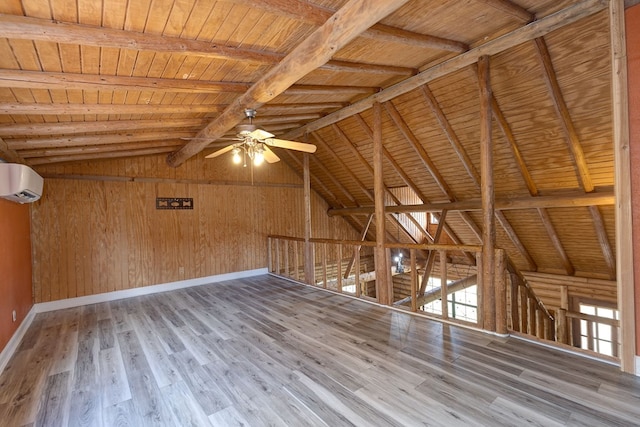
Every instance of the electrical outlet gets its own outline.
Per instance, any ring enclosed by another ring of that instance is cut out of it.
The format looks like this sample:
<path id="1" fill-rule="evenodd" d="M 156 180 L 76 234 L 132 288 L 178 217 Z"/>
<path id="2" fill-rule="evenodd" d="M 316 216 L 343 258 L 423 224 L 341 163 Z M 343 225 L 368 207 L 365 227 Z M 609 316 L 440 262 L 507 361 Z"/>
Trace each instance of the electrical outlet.
<path id="1" fill-rule="evenodd" d="M 12 318 L 13 322 L 16 322 L 17 318 L 17 314 L 15 310 L 13 310 L 12 313 Z"/>

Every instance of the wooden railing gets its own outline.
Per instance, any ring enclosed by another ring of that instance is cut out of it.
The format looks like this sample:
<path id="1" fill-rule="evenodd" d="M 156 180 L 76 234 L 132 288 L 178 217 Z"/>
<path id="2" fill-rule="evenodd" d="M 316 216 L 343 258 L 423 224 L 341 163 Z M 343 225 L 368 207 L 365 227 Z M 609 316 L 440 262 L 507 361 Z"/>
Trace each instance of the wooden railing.
<path id="1" fill-rule="evenodd" d="M 395 287 L 410 285 L 403 291 L 408 295 L 403 299 L 401 294 L 394 299 L 395 306 L 432 317 L 458 322 L 448 311 L 447 303 L 441 304 L 442 312 L 435 314 L 422 310 L 423 305 L 438 299 L 446 302 L 449 294 L 477 284 L 475 272 L 471 274 L 474 279 L 473 283 L 467 278 L 453 277 L 454 281 L 453 286 L 441 286 L 435 299 L 435 290 L 426 291 L 423 285 L 432 273 L 425 264 L 425 257 L 430 252 L 439 259 L 438 263 L 439 277 L 443 283 L 447 283 L 447 270 L 448 260 L 452 254 L 472 253 L 474 258 L 478 258 L 482 247 L 469 245 L 397 244 L 384 244 L 391 260 L 391 252 L 401 251 L 409 256 L 403 256 L 402 266 L 403 274 L 398 271 L 395 261 L 388 267 Z M 376 276 L 373 254 L 375 242 L 322 239 L 313 238 L 308 241 L 312 247 L 313 261 L 311 284 L 341 293 L 345 293 L 361 298 L 378 301 L 375 284 Z M 305 275 L 304 256 L 304 240 L 300 238 L 273 235 L 268 237 L 268 266 L 270 273 L 304 282 Z M 478 291 L 478 324 L 482 324 L 482 293 Z"/>
<path id="2" fill-rule="evenodd" d="M 594 323 L 607 324 L 618 328 L 618 321 L 569 311 L 567 287 L 563 287 L 561 308 L 551 312 L 537 295 L 525 277 L 500 249 L 496 250 L 496 272 L 494 280 L 495 291 L 494 300 L 485 304 L 494 310 L 487 310 L 484 303 L 483 287 L 476 266 L 469 265 L 469 259 L 476 259 L 476 265 L 481 265 L 481 246 L 460 245 L 412 244 L 397 244 L 387 243 L 385 247 L 391 260 L 391 253 L 398 254 L 401 250 L 404 254 L 401 273 L 393 261 L 389 267 L 393 290 L 393 305 L 398 308 L 445 320 L 463 324 L 474 323 L 477 327 L 484 328 L 486 316 L 495 316 L 495 332 L 502 333 L 513 332 L 573 346 L 580 347 L 579 336 L 574 330 L 575 319 L 586 321 L 589 331 Z M 345 294 L 378 302 L 374 258 L 375 242 L 322 239 L 310 239 L 309 243 L 313 262 L 309 272 L 305 272 L 305 241 L 301 238 L 274 235 L 268 237 L 268 267 L 270 273 Z M 448 309 L 449 295 L 464 291 L 471 286 L 477 286 L 477 321 L 462 320 Z M 426 289 L 426 281 L 433 276 L 448 285 Z M 468 269 L 465 273 L 452 274 L 452 265 L 457 268 L 465 264 Z M 440 312 L 431 311 L 430 304 L 438 302 L 441 308 Z M 465 261 L 455 265 L 450 260 L 456 255 Z"/>
<path id="3" fill-rule="evenodd" d="M 513 263 L 507 262 L 507 269 L 510 275 L 511 289 L 509 301 L 510 325 L 511 330 L 525 334 L 531 335 L 541 339 L 555 341 L 555 318 L 548 310 L 540 299 L 536 294 L 522 273 L 517 269 Z"/>

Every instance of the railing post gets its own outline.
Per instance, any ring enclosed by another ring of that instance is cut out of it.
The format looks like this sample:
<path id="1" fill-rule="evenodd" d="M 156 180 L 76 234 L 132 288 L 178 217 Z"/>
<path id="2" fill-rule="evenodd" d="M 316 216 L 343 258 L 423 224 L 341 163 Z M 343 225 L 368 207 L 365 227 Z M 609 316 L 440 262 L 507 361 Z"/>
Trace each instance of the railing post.
<path id="1" fill-rule="evenodd" d="M 336 264 L 337 284 L 337 291 L 341 293 L 342 293 L 342 268 L 341 264 L 342 260 L 342 246 L 339 242 L 337 245 L 337 260 Z"/>
<path id="2" fill-rule="evenodd" d="M 445 319 L 449 318 L 448 308 L 447 289 L 447 269 L 446 250 L 439 250 L 440 267 L 441 287 L 441 296 L 442 318 Z"/>
<path id="3" fill-rule="evenodd" d="M 323 288 L 327 289 L 327 251 L 326 249 L 327 243 L 322 243 L 322 261 L 323 281 Z"/>
<path id="4" fill-rule="evenodd" d="M 518 294 L 518 283 L 514 279 L 515 274 L 509 274 L 510 291 L 511 309 L 511 326 L 514 331 L 520 331 L 519 311 Z"/>
<path id="5" fill-rule="evenodd" d="M 299 281 L 300 276 L 299 273 L 299 255 L 298 251 L 299 251 L 298 245 L 298 241 L 294 241 L 294 254 L 295 276 L 295 280 Z"/>
<path id="6" fill-rule="evenodd" d="M 536 303 L 534 299 L 530 297 L 527 291 L 527 301 L 529 318 L 527 324 L 528 322 L 528 327 L 527 332 L 531 335 L 536 335 Z"/>
<path id="7" fill-rule="evenodd" d="M 274 241 L 276 249 L 276 254 L 275 261 L 276 265 L 275 272 L 278 275 L 280 275 L 280 239 L 275 238 Z"/>
<path id="8" fill-rule="evenodd" d="M 479 327 L 483 328 L 484 322 L 484 299 L 485 295 L 483 281 L 484 276 L 481 271 L 483 264 L 482 256 L 482 252 L 476 252 L 477 286 L 477 312 L 478 316 L 477 323 Z"/>
<path id="9" fill-rule="evenodd" d="M 273 266 L 272 261 L 273 263 L 272 254 L 272 238 L 268 236 L 267 241 L 267 260 L 268 270 L 269 272 L 273 272 Z"/>
<path id="10" fill-rule="evenodd" d="M 560 306 L 556 314 L 556 331 L 557 341 L 566 344 L 570 344 L 569 336 L 568 332 L 569 332 L 568 322 L 566 314 L 568 309 L 568 286 L 561 286 L 560 291 Z"/>
<path id="11" fill-rule="evenodd" d="M 361 295 L 360 270 L 360 248 L 359 246 L 355 246 L 354 253 L 354 261 L 355 269 L 354 280 L 356 285 L 355 294 L 358 299 Z"/>
<path id="12" fill-rule="evenodd" d="M 520 311 L 520 332 L 524 333 L 528 333 L 528 321 L 529 317 L 528 312 L 528 295 L 525 287 L 518 284 L 519 303 Z"/>
<path id="13" fill-rule="evenodd" d="M 418 279 L 416 261 L 416 249 L 410 249 L 410 267 L 411 271 L 410 275 L 411 285 L 411 311 L 416 313 L 417 309 L 417 301 Z"/>
<path id="14" fill-rule="evenodd" d="M 496 308 L 495 312 L 496 316 L 496 332 L 499 334 L 507 334 L 507 306 L 506 295 L 505 280 L 506 258 L 504 249 L 497 249 L 495 256 L 495 294 Z"/>
<path id="15" fill-rule="evenodd" d="M 289 277 L 290 276 L 289 263 L 289 241 L 285 239 L 284 242 L 284 275 Z"/>

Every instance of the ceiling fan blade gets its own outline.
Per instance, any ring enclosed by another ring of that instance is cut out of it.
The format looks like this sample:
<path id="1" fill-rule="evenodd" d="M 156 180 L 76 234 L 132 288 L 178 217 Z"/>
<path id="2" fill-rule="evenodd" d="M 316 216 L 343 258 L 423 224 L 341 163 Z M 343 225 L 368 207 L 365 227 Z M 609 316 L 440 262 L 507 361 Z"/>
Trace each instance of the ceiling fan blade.
<path id="1" fill-rule="evenodd" d="M 216 151 L 204 157 L 207 158 L 214 158 L 219 156 L 230 151 L 234 148 L 234 145 L 233 144 L 226 147 Z"/>
<path id="2" fill-rule="evenodd" d="M 264 151 L 263 156 L 264 154 L 264 160 L 268 162 L 269 163 L 274 163 L 280 161 L 280 158 L 271 150 L 266 146 L 264 146 Z"/>
<path id="3" fill-rule="evenodd" d="M 298 142 L 279 139 L 269 138 L 264 140 L 264 143 L 271 146 L 276 147 L 295 150 L 310 153 L 315 153 L 317 147 L 312 144 Z"/>
<path id="4" fill-rule="evenodd" d="M 256 129 L 248 134 L 250 137 L 259 140 L 263 140 L 267 138 L 272 138 L 274 135 L 264 130 L 260 129 Z"/>

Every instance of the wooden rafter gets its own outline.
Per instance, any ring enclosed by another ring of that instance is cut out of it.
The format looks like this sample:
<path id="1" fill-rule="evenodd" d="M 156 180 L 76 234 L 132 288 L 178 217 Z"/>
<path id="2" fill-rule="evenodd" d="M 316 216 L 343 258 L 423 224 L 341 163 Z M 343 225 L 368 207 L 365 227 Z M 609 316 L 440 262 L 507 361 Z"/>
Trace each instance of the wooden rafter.
<path id="1" fill-rule="evenodd" d="M 444 134 L 449 141 L 456 154 L 459 158 L 464 168 L 473 180 L 476 187 L 480 188 L 480 175 L 474 165 L 456 134 L 449 122 L 432 92 L 425 83 L 420 89 L 424 99 L 436 118 Z"/>
<path id="2" fill-rule="evenodd" d="M 94 152 L 75 155 L 49 156 L 49 157 L 34 158 L 29 160 L 28 164 L 33 166 L 47 164 L 61 163 L 75 161 L 80 161 L 101 159 L 114 158 L 121 158 L 153 155 L 158 154 L 163 154 L 175 150 L 175 144 L 174 146 L 149 148 L 139 149 L 132 149 L 121 151 L 106 152 L 96 153 Z"/>
<path id="3" fill-rule="evenodd" d="M 295 139 L 308 132 L 320 129 L 367 110 L 376 102 L 384 103 L 421 86 L 435 79 L 462 69 L 476 63 L 479 57 L 485 55 L 494 55 L 525 42 L 529 41 L 582 19 L 606 8 L 608 2 L 599 0 L 583 0 L 564 9 L 528 24 L 509 33 L 469 50 L 443 62 L 430 67 L 418 74 L 340 110 L 288 133 L 282 136 L 286 139 Z"/>
<path id="4" fill-rule="evenodd" d="M 528 23 L 534 20 L 535 16 L 523 8 L 509 0 L 475 0 L 485 4 L 512 16 L 516 17 L 520 20 Z"/>
<path id="5" fill-rule="evenodd" d="M 0 37 L 12 39 L 23 39 L 106 48 L 133 49 L 141 51 L 147 51 L 188 55 L 213 59 L 232 60 L 275 65 L 284 59 L 285 55 L 279 53 L 228 46 L 218 43 L 116 29 L 21 16 L 0 14 Z M 414 73 L 412 69 L 400 67 L 387 67 L 381 64 L 373 64 L 353 63 L 346 61 L 334 62 L 325 60 L 327 69 L 339 69 L 343 71 L 360 72 L 386 73 L 395 74 L 401 71 L 403 75 Z M 324 62 L 316 68 L 325 66 Z"/>
<path id="6" fill-rule="evenodd" d="M 329 20 L 303 41 L 247 91 L 239 97 L 213 121 L 198 134 L 197 138 L 208 138 L 215 140 L 243 119 L 244 108 L 258 108 L 283 92 L 302 77 L 330 60 L 333 54 L 375 23 L 404 4 L 408 0 L 372 0 L 365 2 L 361 0 L 351 0 Z M 207 141 L 192 141 L 168 157 L 167 164 L 176 167 L 206 147 Z"/>
<path id="7" fill-rule="evenodd" d="M 423 164 L 438 186 L 444 194 L 451 198 L 452 192 L 448 185 L 429 156 L 402 117 L 391 101 L 384 104 L 384 105 L 387 112 L 394 122 L 399 130 L 413 149 L 417 153 Z"/>
<path id="8" fill-rule="evenodd" d="M 62 147 L 99 146 L 108 146 L 114 144 L 130 143 L 148 141 L 175 140 L 182 138 L 188 138 L 194 135 L 194 131 L 177 131 L 169 132 L 165 131 L 149 131 L 133 133 L 118 133 L 101 135 L 77 136 L 50 138 L 14 139 L 8 139 L 7 143 L 11 149 L 18 150 L 53 149 Z"/>
<path id="9" fill-rule="evenodd" d="M 569 150 L 577 172 L 579 182 L 586 192 L 592 192 L 594 188 L 582 146 L 574 126 L 567 106 L 563 97 L 546 43 L 542 37 L 535 38 L 535 44 L 539 59 L 544 72 L 543 73 L 554 107 L 559 118 L 562 129 L 566 136 Z"/>
<path id="10" fill-rule="evenodd" d="M 603 217 L 602 214 L 597 206 L 589 206 L 589 211 L 594 224 L 594 230 L 603 252 L 604 259 L 607 266 L 608 273 L 610 280 L 615 280 L 616 276 L 616 259 L 607 235 Z"/>
<path id="11" fill-rule="evenodd" d="M 495 210 L 510 210 L 552 208 L 580 207 L 613 205 L 615 202 L 613 188 L 607 187 L 592 193 L 576 192 L 534 197 L 518 197 L 501 199 L 497 198 L 495 204 Z M 471 200 L 437 203 L 395 206 L 387 206 L 386 211 L 390 213 L 415 212 L 439 212 L 443 210 L 468 212 L 481 210 L 481 203 L 479 199 Z M 349 208 L 338 210 L 328 210 L 329 215 L 359 214 L 363 215 L 371 213 L 373 206 L 364 206 L 359 208 Z"/>
<path id="12" fill-rule="evenodd" d="M 397 43 L 454 52 L 461 52 L 467 49 L 466 45 L 460 42 L 430 35 L 421 34 L 382 24 L 376 24 L 362 33 L 361 36 L 374 39 L 394 42 Z M 283 16 L 285 16 L 314 25 L 323 25 L 335 12 L 334 10 L 305 1 L 295 0 L 288 0 L 284 2 L 280 0 L 258 0 L 251 3 L 252 7 Z M 244 3 L 243 0 L 228 0 L 240 3 Z"/>
<path id="13" fill-rule="evenodd" d="M 557 234 L 553 225 L 550 217 L 546 209 L 538 209 L 538 212 L 552 244 L 562 263 L 563 267 L 568 275 L 572 275 L 575 274 L 575 269 L 568 256 Z"/>
<path id="14" fill-rule="evenodd" d="M 370 176 L 374 177 L 374 169 L 362 155 L 346 135 L 339 127 L 337 124 L 333 124 L 332 128 L 337 136 L 365 168 L 369 172 Z M 411 214 L 405 214 L 408 220 L 413 223 L 416 228 L 422 233 L 424 237 L 428 239 L 429 233 L 425 230 L 423 225 L 418 222 Z M 389 196 L 395 205 L 402 205 L 401 201 L 391 192 L 384 182 L 384 194 Z M 413 236 L 399 220 L 398 218 L 395 218 L 397 224 L 410 239 L 417 243 L 419 243 L 415 236 Z M 380 148 L 383 152 L 383 159 L 384 157 L 384 145 Z"/>
<path id="15" fill-rule="evenodd" d="M 92 153 L 125 153 L 130 150 L 147 149 L 166 147 L 176 147 L 182 143 L 179 139 L 174 138 L 160 141 L 156 139 L 149 141 L 124 142 L 111 144 L 87 146 L 69 146 L 71 147 L 60 146 L 53 148 L 49 148 L 22 150 L 18 153 L 25 159 L 51 157 L 57 157 L 81 155 Z"/>
<path id="16" fill-rule="evenodd" d="M 229 105 L 175 105 L 153 104 L 105 104 L 73 103 L 0 103 L 0 114 L 21 114 L 28 115 L 32 114 L 49 115 L 107 115 L 111 114 L 130 115 L 159 114 L 182 114 L 205 113 L 215 113 L 223 111 Z M 274 104 L 265 105 L 260 111 L 274 113 L 280 111 L 293 110 L 298 112 L 305 111 L 316 111 L 342 108 L 344 104 L 336 102 L 326 102 L 322 103 L 308 103 Z"/>
<path id="17" fill-rule="evenodd" d="M 17 163 L 22 163 L 22 164 L 26 163 L 24 159 L 14 150 L 10 148 L 4 140 L 0 137 L 0 158 L 6 161 Z"/>
<path id="18" fill-rule="evenodd" d="M 114 132 L 132 130 L 149 130 L 161 128 L 198 128 L 206 123 L 206 119 L 167 119 L 162 121 L 154 120 L 114 120 L 104 121 L 82 122 L 30 123 L 22 123 L 0 124 L 0 136 L 31 136 L 54 135 L 102 132 Z"/>
<path id="19" fill-rule="evenodd" d="M 193 93 L 244 93 L 253 83 L 217 81 L 219 82 L 194 80 L 144 77 L 118 76 L 101 74 L 97 75 L 89 74 L 15 70 L 0 69 L 0 82 L 3 87 L 40 89 L 91 90 L 152 90 L 156 92 Z M 316 85 L 293 85 L 283 93 L 287 95 L 311 95 L 330 94 L 335 95 L 372 94 L 379 91 L 378 87 L 358 86 Z"/>

